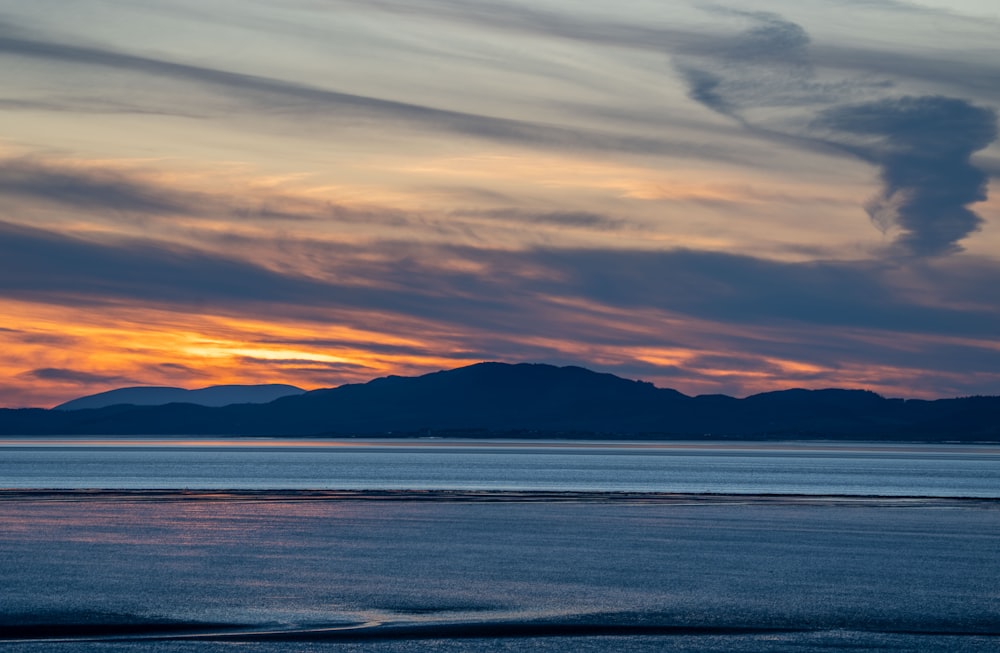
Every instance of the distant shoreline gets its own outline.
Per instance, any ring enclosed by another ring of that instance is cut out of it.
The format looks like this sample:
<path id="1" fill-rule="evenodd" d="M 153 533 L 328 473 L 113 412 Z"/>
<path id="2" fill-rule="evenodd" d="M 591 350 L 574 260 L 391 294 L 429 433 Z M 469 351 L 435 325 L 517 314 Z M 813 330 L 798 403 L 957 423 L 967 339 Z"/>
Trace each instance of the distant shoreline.
<path id="1" fill-rule="evenodd" d="M 92 502 L 117 501 L 161 503 L 169 502 L 394 502 L 473 503 L 547 503 L 695 505 L 729 505 L 738 504 L 771 505 L 900 507 L 975 507 L 1000 509 L 1000 498 L 866 495 L 842 495 L 631 492 L 625 491 L 443 490 L 235 490 L 197 489 L 190 490 L 160 489 L 0 489 L 0 502 Z"/>

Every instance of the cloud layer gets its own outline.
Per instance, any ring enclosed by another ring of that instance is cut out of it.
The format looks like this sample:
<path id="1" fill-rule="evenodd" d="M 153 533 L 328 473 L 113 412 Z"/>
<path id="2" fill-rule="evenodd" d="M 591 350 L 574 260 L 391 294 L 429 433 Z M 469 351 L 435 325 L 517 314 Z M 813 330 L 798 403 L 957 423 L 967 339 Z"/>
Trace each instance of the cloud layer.
<path id="1" fill-rule="evenodd" d="M 983 220 L 967 206 L 987 199 L 987 174 L 972 163 L 971 156 L 997 140 L 997 114 L 992 108 L 977 106 L 963 99 L 943 96 L 892 96 L 848 105 L 842 101 L 853 96 L 885 94 L 893 90 L 889 83 L 869 83 L 848 77 L 833 83 L 818 83 L 810 54 L 810 36 L 801 26 L 770 13 L 715 10 L 748 19 L 752 25 L 736 37 L 732 45 L 699 65 L 680 62 L 677 67 L 688 83 L 690 97 L 715 112 L 733 118 L 751 130 L 770 137 L 790 136 L 838 147 L 880 167 L 883 190 L 864 207 L 874 224 L 882 231 L 898 230 L 897 251 L 910 256 L 933 256 L 961 251 L 960 241 L 978 229 Z M 765 126 L 752 116 L 754 110 L 776 106 L 794 107 L 817 117 L 807 122 L 809 131 Z"/>
<path id="2" fill-rule="evenodd" d="M 0 21 L 0 73 L 6 130 L 0 136 L 0 305 L 9 319 L 0 330 L 8 404 L 53 403 L 127 382 L 178 386 L 265 382 L 325 386 L 391 373 L 417 373 L 484 359 L 580 364 L 698 392 L 748 393 L 792 385 L 870 387 L 888 394 L 930 396 L 1000 392 L 997 287 L 1000 280 L 1000 205 L 989 185 L 1000 173 L 996 107 L 1000 104 L 1000 58 L 993 23 L 895 3 L 851 3 L 851 26 L 844 26 L 842 2 L 762 0 L 731 7 L 690 3 L 593 3 L 433 0 L 350 2 L 109 3 L 80 0 L 54 12 L 35 2 L 11 5 Z"/>

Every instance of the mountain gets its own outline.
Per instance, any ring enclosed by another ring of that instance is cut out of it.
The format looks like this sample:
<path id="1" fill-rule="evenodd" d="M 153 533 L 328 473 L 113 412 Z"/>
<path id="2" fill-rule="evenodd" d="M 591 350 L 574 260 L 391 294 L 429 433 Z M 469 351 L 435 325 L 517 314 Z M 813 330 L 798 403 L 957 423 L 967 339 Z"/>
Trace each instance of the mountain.
<path id="1" fill-rule="evenodd" d="M 174 403 L 189 403 L 203 406 L 218 407 L 234 404 L 254 404 L 267 403 L 285 396 L 301 394 L 306 391 L 293 385 L 277 384 L 264 384 L 260 385 L 218 385 L 194 390 L 172 387 L 143 386 L 122 388 L 77 398 L 56 406 L 53 410 L 72 410 L 91 409 L 126 404 L 141 406 L 153 406 Z"/>
<path id="2" fill-rule="evenodd" d="M 0 434 L 248 435 L 409 437 L 426 436 L 547 438 L 806 439 L 958 441 L 1000 441 L 1000 397 L 972 397 L 931 401 L 887 399 L 866 390 L 792 390 L 764 393 L 741 399 L 720 395 L 687 396 L 676 391 L 579 368 L 532 364 L 479 363 L 471 366 L 414 377 L 389 376 L 364 383 L 285 396 L 265 404 L 234 404 L 218 407 L 181 403 L 154 406 L 118 405 L 76 410 L 0 409 Z"/>

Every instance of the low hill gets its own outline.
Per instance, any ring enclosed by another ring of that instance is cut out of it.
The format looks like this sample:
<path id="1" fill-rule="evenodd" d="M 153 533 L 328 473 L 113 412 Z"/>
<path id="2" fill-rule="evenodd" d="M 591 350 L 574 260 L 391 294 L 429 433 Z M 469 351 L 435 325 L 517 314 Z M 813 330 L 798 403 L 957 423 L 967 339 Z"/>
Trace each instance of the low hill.
<path id="1" fill-rule="evenodd" d="M 101 408 L 109 406 L 127 404 L 141 406 L 153 406 L 174 403 L 189 403 L 203 406 L 218 407 L 234 404 L 257 403 L 266 403 L 285 396 L 301 394 L 306 391 L 293 385 L 277 384 L 262 384 L 260 385 L 221 385 L 192 390 L 174 387 L 143 386 L 122 388 L 77 398 L 56 406 L 53 410 L 75 410 Z"/>
<path id="2" fill-rule="evenodd" d="M 293 394 L 262 404 L 245 403 L 214 407 L 182 403 L 153 406 L 119 405 L 79 410 L 0 410 L 0 434 L 256 435 L 405 437 L 426 436 L 544 438 L 817 439 L 955 441 L 1000 441 L 1000 397 L 976 397 L 930 401 L 887 399 L 866 390 L 784 390 L 738 399 L 721 395 L 687 396 L 676 391 L 579 368 L 532 364 L 479 363 L 471 366 L 414 377 L 389 376 L 364 383 Z"/>

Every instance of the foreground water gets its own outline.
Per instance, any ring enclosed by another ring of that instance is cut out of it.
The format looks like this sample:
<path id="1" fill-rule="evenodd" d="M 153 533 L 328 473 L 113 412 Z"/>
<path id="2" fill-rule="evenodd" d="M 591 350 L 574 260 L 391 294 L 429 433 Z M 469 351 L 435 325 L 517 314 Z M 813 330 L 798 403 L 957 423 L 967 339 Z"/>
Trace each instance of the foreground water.
<path id="1" fill-rule="evenodd" d="M 849 505 L 832 501 L 811 503 L 678 499 L 668 503 L 385 500 L 244 500 L 214 496 L 145 499 L 94 496 L 0 500 L 0 552 L 4 586 L 0 627 L 10 651 L 231 651 L 363 651 L 596 650 L 815 651 L 839 648 L 928 651 L 995 651 L 1000 633 L 997 579 L 1000 575 L 1000 512 L 995 501 L 929 500 L 899 506 L 865 500 Z"/>
<path id="2" fill-rule="evenodd" d="M 1000 481 L 1000 451 L 989 447 L 769 444 L 765 445 L 394 442 L 73 440 L 15 441 L 0 442 L 0 488 L 0 511 L 0 648 L 20 653 L 291 651 L 407 652 L 416 651 L 826 651 L 838 649 L 901 651 L 996 651 L 1000 645 Z"/>
<path id="3" fill-rule="evenodd" d="M 1000 446 L 940 445 L 777 444 L 498 442 L 422 440 L 393 441 L 309 440 L 71 439 L 6 439 L 0 439 L 0 487 L 22 488 L 365 489 L 445 489 L 820 494 L 1000 497 Z"/>

